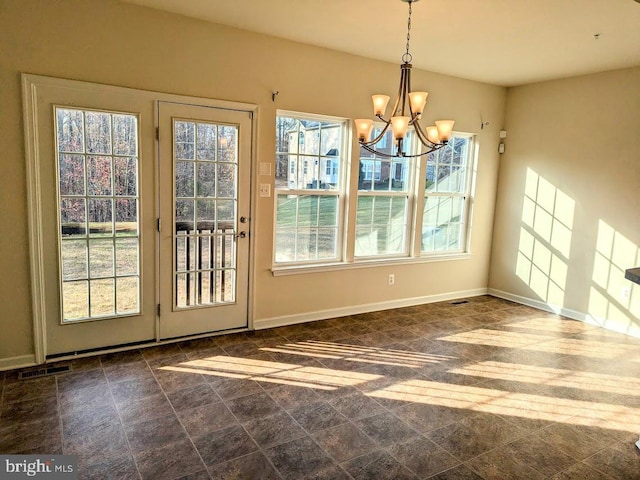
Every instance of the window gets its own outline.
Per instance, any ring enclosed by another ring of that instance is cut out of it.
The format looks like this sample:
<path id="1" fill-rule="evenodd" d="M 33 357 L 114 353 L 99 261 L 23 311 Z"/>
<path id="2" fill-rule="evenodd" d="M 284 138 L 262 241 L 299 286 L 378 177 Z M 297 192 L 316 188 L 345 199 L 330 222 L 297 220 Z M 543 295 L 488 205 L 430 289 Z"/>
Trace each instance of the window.
<path id="1" fill-rule="evenodd" d="M 275 193 L 276 197 L 275 262 L 282 264 L 304 262 L 321 262 L 342 260 L 340 243 L 342 236 L 342 198 L 344 194 L 342 181 L 344 160 L 340 153 L 345 151 L 347 120 L 286 113 L 277 115 L 276 138 L 276 172 L 288 172 L 288 175 L 276 175 Z M 289 169 L 280 167 L 289 164 Z"/>
<path id="2" fill-rule="evenodd" d="M 451 140 L 447 146 L 428 155 L 427 165 L 424 188 L 425 196 L 422 223 L 421 254 L 448 252 L 461 252 L 465 250 L 466 240 L 466 231 L 465 227 L 468 205 L 470 184 L 472 137 L 456 135 Z"/>
<path id="3" fill-rule="evenodd" d="M 409 252 L 410 184 L 405 180 L 412 160 L 408 158 L 387 158 L 377 156 L 361 148 L 360 153 L 360 171 L 358 185 L 358 194 L 356 224 L 355 257 L 388 256 L 407 256 Z M 405 144 L 406 151 L 411 152 L 415 147 L 411 133 L 408 134 Z M 391 139 L 392 131 L 387 131 L 381 142 L 383 146 L 395 144 Z M 371 135 L 376 136 L 382 131 L 375 127 Z"/>
<path id="4" fill-rule="evenodd" d="M 342 262 L 346 264 L 376 260 L 425 259 L 429 257 L 465 253 L 468 244 L 467 219 L 469 209 L 474 139 L 473 135 L 455 134 L 447 146 L 426 156 L 416 157 L 387 157 L 359 148 L 358 168 L 353 167 L 351 178 L 345 178 L 347 161 L 344 153 L 349 124 L 343 120 L 284 112 L 277 116 L 276 145 L 276 176 L 275 267 L 297 265 L 314 265 Z M 421 146 L 411 129 L 404 143 L 405 153 L 410 156 L 419 153 Z M 375 149 L 391 155 L 396 144 L 389 129 Z M 355 208 L 354 223 L 349 223 L 343 212 L 348 192 L 356 196 L 348 203 Z M 382 126 L 375 125 L 371 136 L 380 135 Z"/>
<path id="5" fill-rule="evenodd" d="M 135 115 L 55 107 L 57 149 L 57 161 L 61 270 L 62 314 L 63 322 L 136 314 L 140 312 L 140 288 L 139 269 L 140 243 L 138 213 L 138 119 Z"/>

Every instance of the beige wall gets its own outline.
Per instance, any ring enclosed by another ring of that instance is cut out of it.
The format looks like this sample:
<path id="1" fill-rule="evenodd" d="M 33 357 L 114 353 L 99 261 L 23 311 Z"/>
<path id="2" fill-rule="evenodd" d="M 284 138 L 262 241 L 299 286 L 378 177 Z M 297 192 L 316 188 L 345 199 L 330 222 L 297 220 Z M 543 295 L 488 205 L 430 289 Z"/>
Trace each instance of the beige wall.
<path id="1" fill-rule="evenodd" d="M 624 279 L 624 270 L 640 264 L 640 68 L 633 68 L 509 89 L 506 114 L 506 152 L 501 159 L 490 280 L 491 288 L 566 309 L 566 313 L 617 330 L 640 336 L 640 287 Z M 633 286 L 628 299 L 622 292 Z"/>
<path id="2" fill-rule="evenodd" d="M 110 0 L 3 0 L 0 4 L 0 160 L 1 164 L 0 213 L 0 302 L 4 308 L 0 317 L 0 360 L 33 353 L 28 248 L 26 178 L 21 105 L 20 72 L 24 72 L 164 92 L 251 103 L 259 105 L 258 162 L 274 162 L 275 113 L 276 108 L 354 118 L 370 115 L 370 94 L 382 91 L 392 93 L 397 89 L 398 65 L 375 61 L 202 22 Z M 506 89 L 416 70 L 412 85 L 426 87 L 430 92 L 428 115 L 434 118 L 455 117 L 457 131 L 479 132 L 481 117 L 492 124 L 479 135 L 480 152 L 472 243 L 473 256 L 468 260 L 277 277 L 270 273 L 272 250 L 273 198 L 259 198 L 253 216 L 253 237 L 257 239 L 253 304 L 255 321 L 440 294 L 487 288 L 495 193 L 498 172 L 497 131 L 503 121 Z M 385 277 L 392 272 L 396 274 L 396 285 L 388 288 Z M 273 89 L 281 91 L 275 103 L 270 100 Z"/>

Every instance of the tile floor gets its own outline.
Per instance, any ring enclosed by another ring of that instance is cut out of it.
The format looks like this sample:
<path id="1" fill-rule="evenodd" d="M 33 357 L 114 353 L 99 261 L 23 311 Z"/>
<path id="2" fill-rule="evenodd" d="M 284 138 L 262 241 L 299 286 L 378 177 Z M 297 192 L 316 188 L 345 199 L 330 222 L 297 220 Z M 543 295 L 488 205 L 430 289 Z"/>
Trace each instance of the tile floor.
<path id="1" fill-rule="evenodd" d="M 631 338 L 484 295 L 457 306 L 446 302 L 340 318 L 275 329 L 216 337 L 68 362 L 72 372 L 19 381 L 16 371 L 0 373 L 2 392 L 0 407 L 0 453 L 78 454 L 82 479 L 291 479 L 366 480 L 401 479 L 640 479 L 640 455 L 634 444 L 640 433 L 640 339 Z"/>

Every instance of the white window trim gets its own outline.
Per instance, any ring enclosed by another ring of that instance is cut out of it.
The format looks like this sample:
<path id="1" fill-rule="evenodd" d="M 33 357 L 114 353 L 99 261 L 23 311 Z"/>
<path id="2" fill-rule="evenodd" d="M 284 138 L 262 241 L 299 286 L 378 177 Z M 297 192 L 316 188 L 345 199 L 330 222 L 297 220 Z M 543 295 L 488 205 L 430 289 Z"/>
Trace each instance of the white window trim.
<path id="1" fill-rule="evenodd" d="M 347 234 L 346 229 L 347 217 L 346 206 L 348 194 L 347 187 L 350 181 L 349 168 L 350 164 L 349 160 L 352 154 L 350 142 L 352 135 L 352 130 L 349 119 L 338 117 L 283 110 L 276 110 L 276 117 L 286 117 L 323 122 L 329 122 L 342 123 L 344 134 L 340 144 L 344 154 L 339 156 L 341 160 L 338 169 L 340 181 L 336 190 L 308 189 L 274 188 L 273 217 L 272 262 L 272 271 L 277 270 L 295 268 L 306 268 L 332 264 L 343 264 L 347 255 L 345 241 Z M 337 216 L 336 257 L 324 260 L 320 259 L 305 261 L 283 262 L 276 262 L 277 219 L 278 195 L 303 195 L 308 196 L 313 195 L 334 196 L 338 197 Z M 333 164 L 334 157 L 320 155 L 315 157 L 330 158 Z M 300 157 L 306 161 L 313 155 L 304 155 Z M 288 153 L 275 151 L 275 155 Z M 334 163 L 333 169 L 335 173 L 336 168 Z"/>

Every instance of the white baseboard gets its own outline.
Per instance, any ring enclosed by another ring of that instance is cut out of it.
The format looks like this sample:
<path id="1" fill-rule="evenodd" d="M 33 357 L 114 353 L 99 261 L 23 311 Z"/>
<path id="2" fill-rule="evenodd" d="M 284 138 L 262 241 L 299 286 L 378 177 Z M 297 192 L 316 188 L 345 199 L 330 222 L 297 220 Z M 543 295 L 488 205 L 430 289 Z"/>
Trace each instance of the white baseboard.
<path id="1" fill-rule="evenodd" d="M 14 357 L 0 358 L 0 371 L 11 370 L 13 369 L 27 367 L 36 365 L 36 359 L 34 353 L 29 355 L 18 356 Z"/>
<path id="2" fill-rule="evenodd" d="M 336 308 L 270 318 L 255 320 L 253 325 L 256 330 L 285 326 L 308 322 L 358 314 L 424 304 L 470 297 L 484 295 L 488 293 L 487 288 L 480 288 L 471 290 L 452 292 L 441 294 L 418 297 L 359 305 Z"/>
<path id="3" fill-rule="evenodd" d="M 590 314 L 546 303 L 542 301 L 517 295 L 497 289 L 489 288 L 487 294 L 552 313 L 558 314 L 571 319 L 581 321 L 585 323 L 613 331 L 640 338 L 640 334 L 632 331 L 625 330 L 621 328 L 616 328 L 616 324 L 611 322 L 604 318 L 599 318 L 595 317 Z M 638 330 L 640 333 L 640 324 Z"/>

